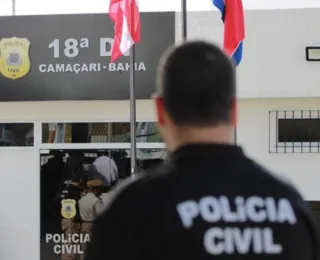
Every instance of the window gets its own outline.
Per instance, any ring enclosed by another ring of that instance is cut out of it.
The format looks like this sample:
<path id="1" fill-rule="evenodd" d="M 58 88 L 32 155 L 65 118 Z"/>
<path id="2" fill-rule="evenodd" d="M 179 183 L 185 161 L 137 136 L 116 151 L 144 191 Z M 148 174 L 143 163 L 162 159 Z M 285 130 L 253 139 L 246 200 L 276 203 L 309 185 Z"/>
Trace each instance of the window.
<path id="1" fill-rule="evenodd" d="M 96 122 L 90 123 L 67 123 L 54 122 L 50 123 L 42 123 L 42 142 L 45 143 L 130 143 L 130 122 L 110 122 L 100 123 Z M 136 127 L 136 134 L 137 142 L 142 143 L 157 143 L 162 142 L 155 122 L 137 122 Z"/>
<path id="2" fill-rule="evenodd" d="M 310 111 L 312 110 L 304 111 L 299 111 L 295 110 L 293 111 L 274 111 L 270 112 L 270 152 L 283 153 L 320 153 L 320 111 Z"/>
<path id="3" fill-rule="evenodd" d="M 0 146 L 2 147 L 7 146 L 5 147 L 16 146 L 33 146 L 34 144 L 34 127 L 33 123 L 3 123 L 1 124 L 0 125 Z"/>
<path id="4" fill-rule="evenodd" d="M 309 142 L 314 143 L 320 143 L 320 119 L 311 118 L 313 119 L 279 119 L 278 122 L 279 133 L 278 136 L 278 142 L 281 143 L 291 142 L 292 143 L 298 143 L 300 142 L 305 143 Z"/>

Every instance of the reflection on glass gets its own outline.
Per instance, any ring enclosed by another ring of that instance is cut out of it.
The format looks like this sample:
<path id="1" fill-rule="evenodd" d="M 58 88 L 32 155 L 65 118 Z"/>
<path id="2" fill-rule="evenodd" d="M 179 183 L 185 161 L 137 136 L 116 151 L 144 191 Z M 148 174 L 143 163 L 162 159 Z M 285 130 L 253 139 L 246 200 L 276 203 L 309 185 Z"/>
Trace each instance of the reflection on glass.
<path id="1" fill-rule="evenodd" d="M 160 135 L 155 122 L 139 122 L 137 128 L 137 140 L 140 142 L 148 142 L 146 143 L 153 142 L 161 142 Z"/>
<path id="2" fill-rule="evenodd" d="M 130 123 L 126 122 L 116 122 L 114 123 L 42 123 L 42 139 L 43 143 L 130 143 Z M 136 125 L 136 134 L 137 142 L 144 143 L 153 143 L 162 142 L 160 135 L 155 122 L 138 122 Z"/>
<path id="3" fill-rule="evenodd" d="M 33 146 L 34 144 L 34 127 L 33 123 L 3 123 L 5 124 L 0 124 L 0 146 Z"/>

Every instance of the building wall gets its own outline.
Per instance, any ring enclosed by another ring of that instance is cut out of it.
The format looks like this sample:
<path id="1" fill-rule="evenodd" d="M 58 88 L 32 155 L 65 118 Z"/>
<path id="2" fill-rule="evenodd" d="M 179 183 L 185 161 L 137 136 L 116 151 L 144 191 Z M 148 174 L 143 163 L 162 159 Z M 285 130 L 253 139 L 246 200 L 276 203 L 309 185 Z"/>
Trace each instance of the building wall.
<path id="1" fill-rule="evenodd" d="M 318 72 L 320 68 L 320 63 L 316 62 L 307 62 L 305 56 L 305 47 L 310 46 L 320 46 L 320 39 L 318 35 L 320 20 L 320 9 L 315 9 L 279 10 L 251 10 L 245 12 L 246 30 L 246 38 L 244 44 L 243 60 L 238 69 L 239 90 L 238 94 L 240 98 L 279 98 L 320 97 L 320 87 L 319 89 L 320 75 Z M 216 12 L 190 12 L 188 15 L 188 39 L 204 39 L 215 42 L 221 45 L 223 37 L 223 26 L 220 18 L 220 14 Z M 177 12 L 176 19 L 177 28 L 176 33 L 177 41 L 181 39 L 181 14 Z"/>
<path id="2" fill-rule="evenodd" d="M 39 216 L 40 208 L 39 197 L 40 189 L 39 184 L 40 176 L 39 143 L 37 147 L 22 148 L 18 147 L 0 148 L 0 163 L 1 167 L 0 176 L 3 181 L 2 193 L 9 196 L 0 196 L 0 206 L 3 210 L 0 219 L 2 225 L 0 229 L 3 242 L 3 255 L 5 259 L 19 260 L 23 258 L 34 259 L 39 259 Z M 237 135 L 238 142 L 242 145 L 248 155 L 259 162 L 264 166 L 285 177 L 295 184 L 307 200 L 320 200 L 319 182 L 320 154 L 270 154 L 268 145 L 269 127 L 269 110 L 310 109 L 319 109 L 320 99 L 242 99 L 239 103 L 239 121 Z M 22 103 L 0 103 L 0 118 L 2 122 L 41 121 L 113 121 L 129 121 L 129 102 L 47 102 L 33 103 L 26 102 Z M 139 101 L 137 105 L 137 119 L 145 121 L 154 120 L 154 111 L 151 101 Z M 20 250 L 12 250 L 13 246 Z"/>
<path id="3" fill-rule="evenodd" d="M 1 249 L 1 259 L 9 259 L 14 260 L 29 259 L 40 260 L 40 186 L 40 177 L 39 164 L 40 166 L 39 152 L 34 148 L 25 148 L 17 147 L 8 148 L 0 147 L 0 163 L 1 167 L 0 176 L 2 183 L 0 202 L 1 213 L 0 218 L 1 225 L 0 227 Z"/>
<path id="4" fill-rule="evenodd" d="M 243 99 L 239 101 L 239 122 L 237 134 L 237 140 L 245 149 L 248 154 L 272 170 L 291 179 L 299 188 L 308 200 L 320 200 L 320 190 L 317 188 L 318 174 L 320 167 L 320 154 L 283 154 L 269 153 L 269 132 L 276 129 L 269 129 L 269 111 L 274 110 L 288 110 L 292 109 L 301 110 L 318 110 L 320 107 L 320 98 L 316 99 Z M 0 103 L 0 117 L 2 122 L 9 122 L 32 121 L 36 118 L 36 121 L 76 121 L 80 122 L 109 121 L 130 121 L 129 102 L 125 101 L 123 102 L 45 102 L 35 103 L 31 102 L 19 103 Z M 152 101 L 137 101 L 137 120 L 142 121 L 155 121 Z M 19 152 L 19 148 L 13 148 L 17 153 Z M 29 180 L 31 186 L 33 181 Z M 10 110 L 10 114 L 6 112 Z"/>
<path id="5" fill-rule="evenodd" d="M 320 110 L 320 98 L 315 99 L 248 99 L 240 101 L 239 112 L 238 141 L 245 149 L 249 156 L 261 163 L 265 167 L 287 178 L 295 184 L 307 200 L 320 200 L 320 192 L 318 184 L 320 180 L 320 153 L 269 153 L 269 133 L 275 135 L 276 128 L 269 129 L 269 111 L 276 110 Z"/>
<path id="6" fill-rule="evenodd" d="M 24 120 L 54 122 L 55 120 L 60 121 L 80 121 L 94 122 L 95 120 L 100 121 L 129 121 L 130 117 L 130 106 L 129 101 L 64 101 L 60 102 L 0 102 L 0 120 L 9 122 L 12 121 L 19 121 Z M 142 121 L 147 121 L 153 118 L 154 111 L 151 100 L 139 100 L 137 103 L 137 120 Z"/>

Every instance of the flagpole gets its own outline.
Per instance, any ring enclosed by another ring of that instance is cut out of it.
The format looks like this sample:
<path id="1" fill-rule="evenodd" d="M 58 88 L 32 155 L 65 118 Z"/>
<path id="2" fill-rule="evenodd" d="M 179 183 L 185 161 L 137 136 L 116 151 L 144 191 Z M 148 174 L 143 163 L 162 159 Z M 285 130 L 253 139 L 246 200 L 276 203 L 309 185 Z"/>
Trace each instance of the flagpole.
<path id="1" fill-rule="evenodd" d="M 116 53 L 112 52 L 111 60 L 116 60 L 119 56 L 117 55 L 121 53 L 120 57 L 121 56 L 128 52 L 128 49 L 122 50 L 120 44 L 125 43 L 126 47 L 129 43 L 131 46 L 129 53 L 129 82 L 130 104 L 130 153 L 131 175 L 135 174 L 137 166 L 136 143 L 136 108 L 135 73 L 135 43 L 140 41 L 140 20 L 138 4 L 137 5 L 136 0 L 111 0 L 109 7 L 109 15 L 111 19 L 115 25 L 115 37 L 122 39 L 119 41 L 113 43 L 117 43 L 117 48 L 121 50 L 120 53 Z M 127 10 L 130 12 L 122 12 L 122 5 L 128 7 Z M 127 23 L 123 22 L 125 20 L 129 21 Z M 113 57 L 114 53 L 117 56 Z M 114 46 L 112 50 L 115 50 Z M 123 34 L 121 33 L 126 32 Z"/>
<path id="2" fill-rule="evenodd" d="M 187 0 L 181 0 L 181 9 L 182 13 L 181 11 L 182 19 L 182 37 L 185 42 L 187 39 Z"/>
<path id="3" fill-rule="evenodd" d="M 12 0 L 12 15 L 15 16 L 16 12 L 16 0 Z"/>
<path id="4" fill-rule="evenodd" d="M 135 82 L 135 67 L 134 69 L 135 63 L 135 46 L 134 44 L 130 50 L 130 129 L 131 139 L 130 137 L 131 143 L 131 157 L 131 175 L 135 174 L 136 172 L 136 103 Z"/>
<path id="5" fill-rule="evenodd" d="M 235 111 L 235 118 L 234 133 L 234 144 L 236 147 L 237 143 L 237 133 L 238 117 L 238 113 L 237 115 L 238 109 L 238 105 L 237 94 L 237 90 L 236 88 L 235 99 L 235 109 L 234 107 Z M 237 73 L 237 66 L 235 66 L 235 73 Z"/>
<path id="6" fill-rule="evenodd" d="M 236 123 L 234 130 L 234 144 L 237 145 L 237 125 Z"/>

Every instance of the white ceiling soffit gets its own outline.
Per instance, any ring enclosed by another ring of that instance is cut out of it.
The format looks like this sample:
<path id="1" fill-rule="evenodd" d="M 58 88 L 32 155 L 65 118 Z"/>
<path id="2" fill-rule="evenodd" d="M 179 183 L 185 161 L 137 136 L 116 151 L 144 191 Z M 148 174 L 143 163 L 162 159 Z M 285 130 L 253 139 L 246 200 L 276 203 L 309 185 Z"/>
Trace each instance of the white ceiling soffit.
<path id="1" fill-rule="evenodd" d="M 47 1 L 39 0 L 16 0 L 16 15 L 55 14 L 82 13 L 104 13 L 108 12 L 109 0 L 96 0 L 92 1 L 82 0 L 45 0 Z M 275 9 L 320 8 L 320 0 L 243 0 L 245 10 Z M 139 0 L 140 10 L 143 11 L 174 11 L 179 12 L 181 9 L 181 0 Z M 187 0 L 188 7 L 188 11 L 205 11 L 216 10 L 213 6 L 211 0 Z M 12 10 L 11 5 L 12 0 L 1 0 L 5 6 L 0 9 L 0 15 L 10 15 Z"/>

